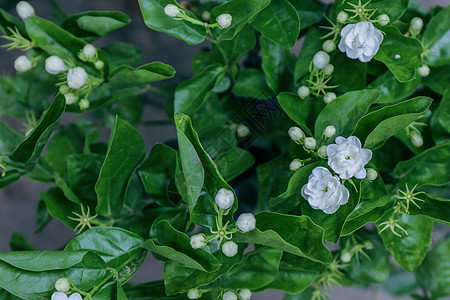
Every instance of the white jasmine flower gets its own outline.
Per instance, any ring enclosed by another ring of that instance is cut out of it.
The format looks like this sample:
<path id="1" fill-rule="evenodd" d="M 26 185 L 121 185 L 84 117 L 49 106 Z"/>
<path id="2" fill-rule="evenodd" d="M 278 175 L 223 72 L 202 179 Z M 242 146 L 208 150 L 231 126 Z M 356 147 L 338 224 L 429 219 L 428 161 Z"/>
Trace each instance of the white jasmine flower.
<path id="1" fill-rule="evenodd" d="M 82 87 L 86 82 L 88 75 L 86 71 L 81 67 L 77 67 L 75 68 L 69 69 L 67 77 L 67 84 L 70 88 L 74 89 L 78 89 Z"/>
<path id="2" fill-rule="evenodd" d="M 57 280 L 55 284 L 55 289 L 59 292 L 67 293 L 70 289 L 70 284 L 67 278 L 61 278 Z"/>
<path id="3" fill-rule="evenodd" d="M 294 172 L 296 171 L 304 165 L 304 163 L 299 159 L 294 159 L 289 165 L 289 169 Z"/>
<path id="4" fill-rule="evenodd" d="M 412 134 L 411 138 L 411 142 L 415 147 L 419 147 L 423 146 L 423 139 L 421 135 L 416 133 Z"/>
<path id="5" fill-rule="evenodd" d="M 164 9 L 165 14 L 170 17 L 173 18 L 177 17 L 181 12 L 178 6 L 177 6 L 173 4 L 169 4 L 165 6 Z"/>
<path id="6" fill-rule="evenodd" d="M 327 146 L 328 164 L 333 170 L 336 173 L 343 179 L 349 179 L 354 176 L 358 179 L 362 179 L 366 177 L 366 171 L 364 167 L 370 160 L 372 156 L 372 150 L 362 148 L 360 140 L 356 136 L 351 136 L 347 139 L 343 137 L 339 136 L 335 139 L 335 144 L 331 144 Z"/>
<path id="7" fill-rule="evenodd" d="M 82 52 L 85 58 L 90 59 L 94 58 L 97 54 L 97 50 L 94 46 L 90 44 L 86 44 L 83 48 Z"/>
<path id="8" fill-rule="evenodd" d="M 318 149 L 318 153 L 319 157 L 324 159 L 327 158 L 327 154 L 326 151 L 327 147 L 328 146 L 324 145 L 322 146 Z"/>
<path id="9" fill-rule="evenodd" d="M 334 40 L 326 40 L 322 45 L 322 47 L 323 51 L 327 52 L 331 52 L 335 50 L 335 45 L 333 41 Z"/>
<path id="10" fill-rule="evenodd" d="M 66 71 L 66 67 L 63 61 L 60 57 L 56 56 L 49 56 L 45 61 L 45 68 L 47 72 L 53 75 L 55 75 L 61 72 L 62 72 Z"/>
<path id="11" fill-rule="evenodd" d="M 322 51 L 319 51 L 314 55 L 313 60 L 313 65 L 319 69 L 323 69 L 330 61 L 330 57 L 326 52 Z"/>
<path id="12" fill-rule="evenodd" d="M 206 244 L 206 239 L 204 235 L 202 234 L 199 234 L 191 236 L 190 240 L 190 244 L 193 249 L 198 249 L 204 247 Z"/>
<path id="13" fill-rule="evenodd" d="M 304 134 L 302 130 L 298 127 L 294 126 L 295 127 L 291 127 L 288 131 L 288 134 L 292 141 L 297 141 L 303 138 L 304 136 Z"/>
<path id="14" fill-rule="evenodd" d="M 237 133 L 238 137 L 243 138 L 249 135 L 250 134 L 250 130 L 249 129 L 246 125 L 242 124 L 240 124 L 237 128 Z"/>
<path id="15" fill-rule="evenodd" d="M 223 294 L 223 300 L 236 300 L 238 299 L 236 294 L 235 293 L 231 291 L 228 291 Z"/>
<path id="16" fill-rule="evenodd" d="M 229 14 L 222 14 L 217 17 L 217 23 L 219 24 L 220 28 L 227 28 L 231 25 L 232 21 L 232 16 Z"/>
<path id="17" fill-rule="evenodd" d="M 410 30 L 414 32 L 415 34 L 419 34 L 422 29 L 424 24 L 423 20 L 419 17 L 415 17 L 411 20 L 410 29 Z"/>
<path id="18" fill-rule="evenodd" d="M 68 299 L 69 300 L 80 300 L 84 299 L 82 297 L 79 293 L 74 293 L 70 295 Z"/>
<path id="19" fill-rule="evenodd" d="M 35 11 L 33 7 L 29 2 L 25 1 L 21 1 L 17 3 L 16 7 L 16 11 L 18 15 L 21 19 L 25 19 L 35 14 Z"/>
<path id="20" fill-rule="evenodd" d="M 329 65 L 326 65 L 324 69 L 323 68 L 325 75 L 327 75 L 327 76 L 332 74 L 334 71 L 334 66 L 331 64 L 327 64 Z"/>
<path id="21" fill-rule="evenodd" d="M 230 208 L 233 204 L 234 202 L 234 193 L 230 190 L 223 188 L 221 188 L 218 192 L 215 197 L 215 201 L 219 208 L 226 210 Z"/>
<path id="22" fill-rule="evenodd" d="M 329 139 L 335 135 L 336 133 L 336 128 L 334 126 L 330 125 L 331 126 L 328 126 L 324 129 L 323 136 L 328 139 Z"/>
<path id="23" fill-rule="evenodd" d="M 29 70 L 32 68 L 32 64 L 31 62 L 26 56 L 22 55 L 23 56 L 19 56 L 14 62 L 14 68 L 19 72 L 24 72 Z"/>
<path id="24" fill-rule="evenodd" d="M 85 110 L 89 108 L 90 104 L 90 103 L 87 99 L 83 99 L 79 102 L 79 106 L 81 110 Z"/>
<path id="25" fill-rule="evenodd" d="M 377 19 L 379 21 L 378 24 L 381 24 L 379 25 L 383 26 L 387 25 L 390 21 L 390 19 L 388 15 L 386 14 L 382 14 L 378 16 Z"/>
<path id="26" fill-rule="evenodd" d="M 190 299 L 197 299 L 201 298 L 202 294 L 202 292 L 197 288 L 193 288 L 195 289 L 190 289 L 187 294 L 187 297 Z"/>
<path id="27" fill-rule="evenodd" d="M 67 93 L 65 94 L 64 94 L 66 102 L 66 105 L 70 105 L 76 102 L 77 98 L 75 94 L 71 93 Z"/>
<path id="28" fill-rule="evenodd" d="M 351 252 L 346 249 L 342 251 L 340 257 L 342 262 L 345 263 L 349 263 L 351 260 L 352 256 Z"/>
<path id="29" fill-rule="evenodd" d="M 333 92 L 327 92 L 327 93 L 324 97 L 323 99 L 326 104 L 328 104 L 335 100 L 337 97 L 335 93 Z"/>
<path id="30" fill-rule="evenodd" d="M 374 181 L 378 176 L 378 174 L 376 170 L 371 168 L 367 168 L 369 169 L 366 169 L 366 179 L 370 181 Z"/>
<path id="31" fill-rule="evenodd" d="M 367 62 L 371 60 L 379 50 L 379 47 L 383 40 L 383 36 L 382 32 L 374 27 L 372 23 L 365 21 L 354 24 L 347 24 L 341 31 L 341 40 L 338 47 L 339 47 L 340 51 L 345 52 L 347 56 L 352 59 L 358 59 L 362 62 Z"/>
<path id="32" fill-rule="evenodd" d="M 228 257 L 232 257 L 236 255 L 238 251 L 238 245 L 232 241 L 228 241 L 222 245 L 222 252 Z"/>
<path id="33" fill-rule="evenodd" d="M 242 300 L 250 300 L 251 298 L 252 293 L 251 292 L 249 289 L 242 289 L 239 291 L 239 295 Z"/>
<path id="34" fill-rule="evenodd" d="M 61 292 L 54 292 L 51 297 L 51 300 L 68 300 L 68 296 L 65 293 Z"/>
<path id="35" fill-rule="evenodd" d="M 317 144 L 317 140 L 316 142 L 315 138 L 311 137 L 306 137 L 304 141 L 304 144 L 305 148 L 310 150 L 315 149 L 315 148 Z"/>
<path id="36" fill-rule="evenodd" d="M 237 227 L 243 232 L 248 232 L 254 230 L 256 226 L 256 220 L 253 214 L 249 213 L 242 213 L 238 218 L 236 222 Z"/>
<path id="37" fill-rule="evenodd" d="M 316 167 L 312 172 L 312 173 L 309 177 L 307 184 L 304 185 L 301 190 L 301 194 L 308 202 L 313 209 L 319 209 L 327 214 L 331 214 L 337 211 L 341 205 L 347 204 L 349 197 L 349 192 L 345 186 L 341 184 L 339 177 L 335 175 L 333 176 L 329 170 L 323 167 Z"/>
<path id="38" fill-rule="evenodd" d="M 301 86 L 298 90 L 297 92 L 299 97 L 302 99 L 304 99 L 309 96 L 310 92 L 309 88 L 305 86 Z"/>
<path id="39" fill-rule="evenodd" d="M 422 77 L 427 77 L 430 73 L 430 69 L 428 65 L 425 64 L 421 66 L 422 67 L 417 68 L 418 74 Z"/>
<path id="40" fill-rule="evenodd" d="M 338 13 L 337 18 L 338 22 L 343 23 L 345 23 L 347 21 L 348 17 L 349 17 L 347 13 L 343 11 L 342 11 Z"/>

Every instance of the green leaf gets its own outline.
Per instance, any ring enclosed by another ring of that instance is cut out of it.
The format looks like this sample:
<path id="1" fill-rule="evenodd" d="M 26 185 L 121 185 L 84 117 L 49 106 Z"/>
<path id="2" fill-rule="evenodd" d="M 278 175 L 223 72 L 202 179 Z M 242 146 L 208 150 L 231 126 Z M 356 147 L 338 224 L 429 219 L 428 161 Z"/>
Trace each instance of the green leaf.
<path id="1" fill-rule="evenodd" d="M 422 66 L 422 60 L 421 55 L 423 51 L 423 48 L 421 44 L 417 39 L 410 37 L 405 37 L 395 26 L 383 26 L 384 39 L 377 54 L 376 54 L 374 58 L 382 62 L 390 69 L 399 82 L 406 82 L 414 80 L 416 71 L 416 68 Z M 396 58 L 397 54 L 401 57 Z"/>
<path id="2" fill-rule="evenodd" d="M 116 117 L 116 122 L 111 134 L 108 146 L 108 152 L 102 166 L 98 180 L 95 186 L 95 190 L 98 197 L 98 204 L 95 210 L 100 214 L 106 216 L 112 216 L 118 214 L 122 208 L 123 203 L 127 186 L 132 175 L 145 156 L 145 143 L 138 131 L 132 126 Z"/>
<path id="3" fill-rule="evenodd" d="M 237 147 L 231 149 L 220 156 L 215 160 L 219 171 L 227 182 L 233 179 L 250 168 L 255 162 L 253 155 L 249 152 L 243 149 Z"/>
<path id="4" fill-rule="evenodd" d="M 115 42 L 117 43 L 112 43 L 101 48 L 107 52 L 110 58 L 110 68 L 113 70 L 121 65 L 128 65 L 132 66 L 140 64 L 143 60 L 143 54 L 141 50 L 132 44 L 119 42 Z"/>
<path id="5" fill-rule="evenodd" d="M 3 33 L 3 34 L 7 36 L 11 36 L 11 31 L 7 28 L 17 28 L 21 34 L 25 37 L 29 36 L 26 33 L 23 23 L 18 19 L 10 14 L 6 11 L 4 9 L 0 8 L 0 29 Z"/>
<path id="6" fill-rule="evenodd" d="M 19 180 L 20 176 L 20 172 L 15 170 L 11 170 L 6 172 L 5 176 L 0 176 L 0 189 L 1 189 L 18 180 Z"/>
<path id="7" fill-rule="evenodd" d="M 309 68 L 312 61 L 313 57 L 318 51 L 322 50 L 322 40 L 320 39 L 321 35 L 319 33 L 315 28 L 310 28 L 307 33 L 305 40 L 298 58 L 295 65 L 294 76 L 294 81 L 296 82 L 305 75 L 309 73 Z M 304 1 L 300 0 L 298 1 Z"/>
<path id="8" fill-rule="evenodd" d="M 416 76 L 414 80 L 407 82 L 403 83 L 398 81 L 392 73 L 391 71 L 388 71 L 383 74 L 375 79 L 368 87 L 372 89 L 378 89 L 382 92 L 375 103 L 389 103 L 398 101 L 403 99 L 411 95 L 418 87 L 421 81 L 420 76 Z"/>
<path id="9" fill-rule="evenodd" d="M 432 132 L 434 140 L 438 143 L 444 142 L 448 140 L 448 133 L 450 133 L 450 88 L 447 88 L 440 102 L 438 107 L 434 111 L 430 124 L 431 123 Z M 437 128 L 441 128 L 442 132 L 442 137 L 439 136 L 436 131 Z"/>
<path id="10" fill-rule="evenodd" d="M 166 33 L 184 41 L 191 45 L 198 44 L 204 41 L 206 37 L 206 31 L 204 27 L 186 21 L 173 19 L 164 13 L 164 7 L 169 4 L 179 5 L 175 0 L 139 0 L 140 8 L 146 25 L 152 29 Z M 188 11 L 184 10 L 189 17 L 196 19 L 194 15 Z"/>
<path id="11" fill-rule="evenodd" d="M 1 120 L 0 121 L 0 156 L 8 154 L 12 152 L 17 146 L 20 142 L 22 138 L 22 136 L 5 123 Z"/>
<path id="12" fill-rule="evenodd" d="M 340 96 L 332 102 L 326 105 L 317 118 L 315 125 L 314 135 L 317 141 L 321 139 L 323 131 L 327 126 L 332 125 L 336 128 L 336 136 L 342 136 L 346 137 L 350 135 L 359 120 L 365 115 L 372 103 L 374 103 L 380 93 L 378 90 L 360 90 L 358 91 L 352 91 Z M 335 117 L 339 115 L 339 119 Z"/>
<path id="13" fill-rule="evenodd" d="M 113 89 L 119 89 L 128 87 L 139 86 L 147 84 L 153 82 L 167 79 L 172 78 L 175 74 L 175 70 L 170 66 L 166 64 L 159 62 L 154 62 L 135 68 L 128 65 L 122 65 L 113 70 L 109 75 L 110 87 Z"/>
<path id="14" fill-rule="evenodd" d="M 433 227 L 433 223 L 431 220 L 421 216 L 414 216 L 403 214 L 400 218 L 399 225 L 403 227 L 408 233 L 408 236 L 401 233 L 403 237 L 399 237 L 393 234 L 392 231 L 388 229 L 380 233 L 386 247 L 392 254 L 399 265 L 405 270 L 409 272 L 413 272 L 417 269 L 424 259 L 427 251 L 431 244 L 431 235 Z M 382 229 L 378 223 L 378 230 Z"/>
<path id="15" fill-rule="evenodd" d="M 289 0 L 296 9 L 301 21 L 301 29 L 305 29 L 321 20 L 323 16 L 323 8 L 319 4 L 312 0 Z"/>
<path id="16" fill-rule="evenodd" d="M 422 193 L 416 196 L 425 202 L 416 201 L 420 207 L 420 209 L 413 205 L 410 205 L 410 211 L 411 215 L 419 215 L 426 216 L 434 220 L 442 223 L 448 226 L 450 225 L 450 200 L 431 195 L 424 193 Z"/>
<path id="17" fill-rule="evenodd" d="M 209 95 L 214 86 L 223 73 L 224 71 L 222 66 L 215 64 L 206 68 L 199 74 L 185 81 L 178 85 L 175 91 L 175 112 L 180 112 L 190 114 L 200 108 Z"/>
<path id="18" fill-rule="evenodd" d="M 74 15 L 72 15 L 63 22 L 61 27 L 79 37 L 93 37 L 95 38 L 103 36 L 130 23 L 131 21 L 130 17 L 123 12 L 109 11 L 89 11 Z"/>
<path id="19" fill-rule="evenodd" d="M 439 94 L 443 95 L 445 91 L 448 86 L 448 82 L 450 82 L 450 72 L 446 71 L 448 70 L 448 65 L 444 65 L 446 66 L 442 66 L 434 68 L 432 66 L 429 76 L 422 78 L 422 83 L 427 87 L 428 87 L 433 91 Z"/>
<path id="20" fill-rule="evenodd" d="M 237 63 L 243 55 L 254 48 L 256 43 L 256 39 L 254 31 L 248 24 L 231 40 L 223 40 L 218 44 L 212 43 L 212 47 L 217 54 L 217 56 L 221 57 L 221 60 L 226 60 L 223 58 L 224 52 L 227 57 L 229 61 L 222 61 L 222 63 L 226 65 L 230 64 L 232 65 Z"/>
<path id="21" fill-rule="evenodd" d="M 282 47 L 287 48 L 292 48 L 295 44 L 299 35 L 300 29 L 300 18 L 294 6 L 288 0 L 272 0 L 268 6 L 264 9 L 251 21 L 251 25 L 260 32 L 268 39 Z"/>
<path id="22" fill-rule="evenodd" d="M 335 90 L 339 93 L 344 93 L 348 91 L 364 89 L 366 85 L 367 73 L 368 68 L 368 64 L 362 63 L 356 59 L 351 59 L 341 53 L 335 52 L 331 56 L 331 60 L 334 67 L 333 78 L 332 85 L 339 85 Z M 348 72 L 348 70 L 352 70 L 352 72 Z"/>
<path id="23" fill-rule="evenodd" d="M 214 35 L 218 41 L 225 40 L 229 40 L 233 39 L 240 30 L 242 30 L 245 25 L 262 10 L 270 4 L 270 0 L 255 0 L 251 1 L 243 0 L 231 0 L 213 8 L 211 12 L 211 22 L 217 19 L 219 15 L 227 13 L 232 16 L 232 22 L 229 27 L 224 29 L 218 28 L 214 30 Z"/>
<path id="24" fill-rule="evenodd" d="M 232 92 L 242 97 L 246 97 L 264 100 L 271 98 L 273 96 L 273 92 L 271 90 L 267 85 L 265 76 L 263 72 L 258 69 L 248 68 L 241 71 L 238 76 L 237 80 L 232 89 Z"/>
<path id="25" fill-rule="evenodd" d="M 11 251 L 32 251 L 36 250 L 34 246 L 29 242 L 24 234 L 16 232 L 14 232 L 11 236 L 9 244 Z"/>
<path id="26" fill-rule="evenodd" d="M 299 256 L 307 258 L 313 261 L 327 263 L 331 262 L 332 258 L 330 251 L 323 243 L 323 230 L 318 226 L 307 216 L 296 216 L 270 212 L 261 212 L 256 215 L 256 229 L 243 234 L 239 233 L 235 235 L 235 242 L 252 243 L 272 247 Z"/>
<path id="27" fill-rule="evenodd" d="M 117 291 L 116 300 L 128 300 L 128 298 L 123 289 L 121 284 L 117 283 L 116 285 Z"/>
<path id="28" fill-rule="evenodd" d="M 442 66 L 446 64 L 450 63 L 450 7 L 446 5 L 442 10 L 429 20 L 424 33 L 424 43 L 429 51 L 428 56 L 427 62 L 432 66 Z"/>
<path id="29" fill-rule="evenodd" d="M 178 231 L 170 225 L 167 220 L 162 220 L 155 225 L 156 233 L 156 238 L 145 241 L 142 245 L 142 247 L 151 251 L 152 252 L 167 258 L 171 261 L 177 262 L 187 267 L 207 272 L 214 272 L 219 268 L 220 264 L 216 257 L 203 249 L 193 249 L 190 243 L 190 239 L 185 233 Z"/>
<path id="30" fill-rule="evenodd" d="M 75 228 L 79 224 L 75 221 L 68 218 L 69 217 L 74 217 L 73 212 L 80 213 L 80 206 L 71 201 L 66 197 L 61 189 L 57 187 L 52 187 L 46 192 L 42 192 L 40 196 L 46 207 L 48 211 L 51 216 L 58 219 L 70 228 Z"/>

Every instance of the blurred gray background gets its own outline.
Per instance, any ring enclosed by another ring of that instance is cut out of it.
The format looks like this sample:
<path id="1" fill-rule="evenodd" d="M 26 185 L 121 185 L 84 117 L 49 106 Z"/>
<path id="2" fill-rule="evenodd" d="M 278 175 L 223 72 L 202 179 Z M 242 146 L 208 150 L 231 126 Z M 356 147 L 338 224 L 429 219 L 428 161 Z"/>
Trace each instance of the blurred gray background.
<path id="1" fill-rule="evenodd" d="M 204 45 L 190 46 L 179 40 L 162 33 L 151 30 L 145 26 L 136 0 L 56 0 L 68 14 L 74 14 L 90 10 L 115 10 L 127 13 L 132 19 L 131 24 L 100 39 L 93 44 L 99 47 L 114 42 L 128 42 L 137 46 L 144 52 L 144 62 L 160 61 L 172 65 L 179 74 L 188 76 L 192 74 L 191 65 L 192 58 Z M 40 193 L 47 190 L 49 186 L 26 179 L 22 179 L 0 191 L 0 251 L 9 251 L 9 239 L 14 232 L 23 233 L 38 250 L 56 250 L 70 240 L 74 235 L 73 231 L 55 219 L 39 234 L 34 234 L 36 219 L 35 213 L 40 197 Z M 358 299 L 362 300 L 389 299 L 410 299 L 409 297 L 393 298 L 385 293 L 378 286 L 374 286 L 369 290 L 357 288 L 346 288 L 336 287 L 330 299 Z M 166 126 L 138 127 L 146 142 L 148 151 L 155 142 L 161 142 L 175 137 L 175 128 L 170 125 Z M 131 282 L 146 282 L 163 278 L 162 263 L 156 260 L 149 254 L 143 266 Z M 0 75 L 14 74 L 13 62 L 20 52 L 10 51 L 0 48 Z M 49 0 L 29 0 L 34 7 L 37 15 L 47 18 L 51 16 Z M 164 110 L 153 107 L 144 110 L 144 120 L 168 120 Z M 252 299 L 283 299 L 283 293 L 276 291 L 267 291 L 253 295 Z M 445 6 L 450 4 L 450 0 L 420 0 L 422 4 L 427 7 L 438 5 Z M 71 121 L 75 116 L 66 113 L 61 122 L 66 123 Z M 301 46 L 296 46 L 293 51 L 298 54 Z M 8 12 L 16 14 L 13 6 Z"/>

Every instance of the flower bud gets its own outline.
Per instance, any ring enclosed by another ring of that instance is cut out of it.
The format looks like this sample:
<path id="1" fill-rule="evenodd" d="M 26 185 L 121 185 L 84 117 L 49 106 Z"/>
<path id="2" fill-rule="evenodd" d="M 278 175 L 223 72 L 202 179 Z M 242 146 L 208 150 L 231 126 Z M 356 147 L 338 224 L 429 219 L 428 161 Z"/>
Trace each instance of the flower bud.
<path id="1" fill-rule="evenodd" d="M 29 2 L 25 1 L 20 1 L 16 6 L 16 11 L 18 15 L 21 19 L 25 19 L 35 14 L 35 11 L 33 7 Z"/>
<path id="2" fill-rule="evenodd" d="M 304 145 L 306 149 L 312 150 L 315 149 L 317 143 L 315 139 L 312 137 L 306 137 L 304 141 Z"/>
<path id="3" fill-rule="evenodd" d="M 204 235 L 202 234 L 199 234 L 191 236 L 190 240 L 190 244 L 193 249 L 198 249 L 204 247 L 206 244 L 206 239 Z"/>
<path id="4" fill-rule="evenodd" d="M 328 65 L 330 61 L 330 57 L 326 52 L 322 51 L 318 51 L 314 56 L 313 59 L 313 65 L 319 69 L 323 69 L 326 65 Z"/>
<path id="5" fill-rule="evenodd" d="M 336 94 L 332 92 L 328 92 L 324 97 L 323 99 L 326 104 L 328 104 L 335 100 L 337 96 L 336 95 Z"/>
<path id="6" fill-rule="evenodd" d="M 416 34 L 419 34 L 422 29 L 424 24 L 422 19 L 418 17 L 414 17 L 411 21 L 410 28 L 410 30 Z"/>
<path id="7" fill-rule="evenodd" d="M 428 65 L 425 64 L 421 66 L 422 67 L 417 68 L 418 74 L 422 77 L 427 77 L 430 73 L 430 69 Z"/>
<path id="8" fill-rule="evenodd" d="M 69 300 L 83 300 L 82 296 L 78 293 L 74 293 L 70 295 L 68 299 Z"/>
<path id="9" fill-rule="evenodd" d="M 411 137 L 411 142 L 415 147 L 419 147 L 423 146 L 423 139 L 421 135 L 417 133 L 413 133 Z"/>
<path id="10" fill-rule="evenodd" d="M 67 293 L 70 289 L 70 284 L 67 278 L 61 278 L 57 280 L 55 284 L 55 289 L 59 292 Z"/>
<path id="11" fill-rule="evenodd" d="M 202 294 L 202 292 L 197 288 L 193 288 L 195 289 L 190 289 L 187 294 L 187 297 L 190 299 L 197 299 L 201 298 Z"/>
<path id="12" fill-rule="evenodd" d="M 232 21 L 232 16 L 229 14 L 222 14 L 217 17 L 217 23 L 219 24 L 220 28 L 227 28 L 231 25 Z"/>
<path id="13" fill-rule="evenodd" d="M 60 57 L 56 56 L 49 56 L 45 61 L 45 68 L 48 73 L 54 75 L 58 74 L 58 73 L 66 71 L 66 67 L 63 61 Z"/>
<path id="14" fill-rule="evenodd" d="M 51 297 L 51 300 L 68 300 L 68 296 L 65 293 L 61 292 L 54 292 Z"/>
<path id="15" fill-rule="evenodd" d="M 323 134 L 325 138 L 329 139 L 335 135 L 336 133 L 336 128 L 334 126 L 330 125 L 331 126 L 328 126 L 324 129 Z"/>
<path id="16" fill-rule="evenodd" d="M 75 94 L 71 93 L 67 93 L 63 96 L 65 96 L 66 104 L 66 105 L 70 105 L 76 102 L 77 98 L 77 96 Z"/>
<path id="17" fill-rule="evenodd" d="M 83 48 L 82 52 L 85 58 L 88 59 L 93 59 L 97 54 L 97 50 L 94 46 L 90 44 L 86 44 Z"/>
<path id="18" fill-rule="evenodd" d="M 347 13 L 343 11 L 342 11 L 338 13 L 337 17 L 337 21 L 341 23 L 345 23 L 347 21 L 348 17 L 349 17 Z"/>
<path id="19" fill-rule="evenodd" d="M 228 241 L 222 245 L 222 252 L 228 257 L 232 257 L 236 255 L 238 251 L 238 245 L 232 241 Z"/>
<path id="20" fill-rule="evenodd" d="M 237 129 L 237 133 L 238 137 L 243 138 L 249 135 L 250 134 L 250 130 L 249 129 L 246 125 L 242 124 L 240 124 Z"/>
<path id="21" fill-rule="evenodd" d="M 69 69 L 67 77 L 67 84 L 70 88 L 74 89 L 78 89 L 82 87 L 86 82 L 88 75 L 85 70 L 81 67 L 77 67 L 75 68 Z"/>
<path id="22" fill-rule="evenodd" d="M 242 289 L 239 291 L 239 295 L 242 300 L 249 300 L 251 299 L 251 295 L 252 295 L 250 290 L 248 289 Z"/>
<path id="23" fill-rule="evenodd" d="M 298 141 L 304 137 L 304 134 L 302 130 L 298 127 L 294 127 L 296 126 L 292 127 L 288 130 L 288 134 L 290 138 L 294 141 Z"/>
<path id="24" fill-rule="evenodd" d="M 32 64 L 31 62 L 26 56 L 22 55 L 17 58 L 14 63 L 14 68 L 19 72 L 24 72 L 29 70 L 32 68 Z"/>
<path id="25" fill-rule="evenodd" d="M 79 106 L 81 110 L 85 110 L 89 108 L 90 104 L 89 100 L 85 99 L 83 99 L 79 102 Z"/>
<path id="26" fill-rule="evenodd" d="M 378 175 L 377 171 L 371 168 L 367 168 L 369 169 L 366 169 L 366 179 L 370 181 L 374 181 L 378 176 Z"/>
<path id="27" fill-rule="evenodd" d="M 373 243 L 369 240 L 368 240 L 364 242 L 364 246 L 367 250 L 371 250 L 375 248 L 374 247 Z"/>
<path id="28" fill-rule="evenodd" d="M 218 192 L 215 197 L 215 201 L 219 208 L 226 210 L 230 208 L 233 205 L 234 201 L 234 194 L 232 191 L 225 188 L 221 188 Z"/>
<path id="29" fill-rule="evenodd" d="M 202 16 L 203 20 L 208 21 L 210 20 L 211 15 L 209 11 L 204 11 L 202 14 Z"/>
<path id="30" fill-rule="evenodd" d="M 309 88 L 305 86 L 301 86 L 298 90 L 297 92 L 299 97 L 302 99 L 304 99 L 309 96 L 310 92 Z"/>
<path id="31" fill-rule="evenodd" d="M 289 169 L 294 172 L 301 168 L 304 164 L 300 159 L 294 159 L 289 165 Z"/>
<path id="32" fill-rule="evenodd" d="M 181 12 L 178 6 L 177 6 L 173 4 L 169 4 L 165 6 L 164 9 L 165 14 L 170 17 L 173 18 L 177 17 Z"/>
<path id="33" fill-rule="evenodd" d="M 334 66 L 331 64 L 329 64 L 325 66 L 324 71 L 325 75 L 329 76 L 330 75 L 334 72 Z"/>
<path id="34" fill-rule="evenodd" d="M 100 60 L 99 60 L 95 62 L 95 65 L 96 69 L 103 69 L 104 65 L 104 62 Z"/>
<path id="35" fill-rule="evenodd" d="M 334 40 L 326 40 L 322 45 L 322 47 L 323 51 L 327 52 L 331 52 L 335 50 L 336 47 L 333 41 Z"/>
<path id="36" fill-rule="evenodd" d="M 231 291 L 228 291 L 223 294 L 223 300 L 236 300 L 238 299 L 236 294 L 235 293 Z"/>
<path id="37" fill-rule="evenodd" d="M 377 19 L 379 21 L 378 24 L 381 24 L 379 25 L 383 26 L 387 25 L 390 21 L 390 19 L 388 15 L 386 14 L 382 14 L 378 16 Z"/>
<path id="38" fill-rule="evenodd" d="M 341 253 L 340 257 L 342 262 L 345 263 L 349 263 L 351 261 L 352 255 L 349 250 L 345 249 L 341 252 Z"/>
<path id="39" fill-rule="evenodd" d="M 253 214 L 249 213 L 242 213 L 238 218 L 236 222 L 237 227 L 243 232 L 248 232 L 254 230 L 256 225 L 256 220 Z"/>
<path id="40" fill-rule="evenodd" d="M 64 95 L 70 92 L 70 88 L 66 85 L 61 85 L 59 89 L 59 92 Z"/>
<path id="41" fill-rule="evenodd" d="M 325 145 L 323 146 L 321 146 L 318 150 L 318 154 L 320 158 L 324 159 L 328 157 L 327 154 L 327 146 Z"/>

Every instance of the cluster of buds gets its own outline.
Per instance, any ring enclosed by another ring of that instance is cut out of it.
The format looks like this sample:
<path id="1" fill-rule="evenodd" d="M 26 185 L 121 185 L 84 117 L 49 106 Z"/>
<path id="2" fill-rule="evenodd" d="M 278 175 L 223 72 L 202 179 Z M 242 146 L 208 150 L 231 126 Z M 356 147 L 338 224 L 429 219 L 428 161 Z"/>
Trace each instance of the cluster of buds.
<path id="1" fill-rule="evenodd" d="M 220 294 L 217 299 L 228 300 L 250 300 L 252 294 L 250 290 L 248 289 L 240 289 L 238 290 L 223 290 Z M 195 289 L 190 289 L 187 294 L 188 299 L 198 299 L 202 297 L 203 293 L 204 293 L 208 291 L 208 289 L 193 288 Z"/>
<path id="2" fill-rule="evenodd" d="M 71 293 L 69 297 L 67 294 L 73 287 L 69 280 L 66 278 L 59 278 L 55 284 L 56 293 L 55 291 L 51 296 L 51 300 L 81 300 L 83 299 L 81 295 L 79 293 L 75 292 L 76 293 Z"/>

